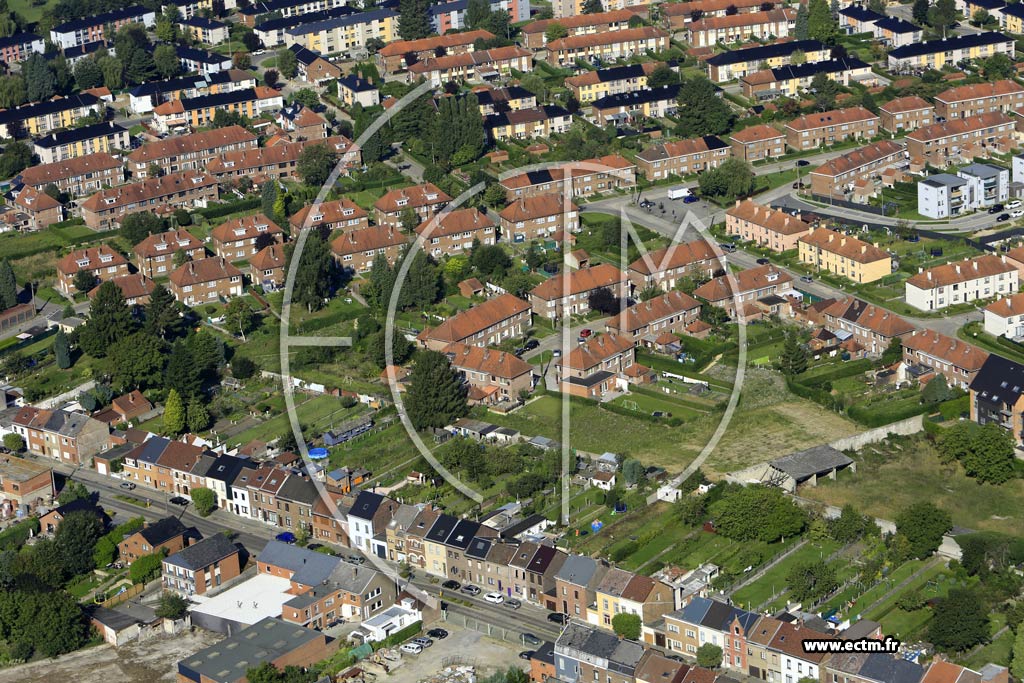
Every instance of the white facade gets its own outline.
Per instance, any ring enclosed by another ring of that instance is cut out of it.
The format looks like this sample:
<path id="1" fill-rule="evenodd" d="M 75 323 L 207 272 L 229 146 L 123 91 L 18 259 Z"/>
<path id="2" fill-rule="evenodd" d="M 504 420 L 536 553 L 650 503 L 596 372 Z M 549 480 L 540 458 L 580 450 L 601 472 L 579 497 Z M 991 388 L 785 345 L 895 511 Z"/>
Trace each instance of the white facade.
<path id="1" fill-rule="evenodd" d="M 922 311 L 938 310 L 953 305 L 1005 295 L 1017 292 L 1019 285 L 1019 276 L 1016 268 L 1011 271 L 961 280 L 950 284 L 937 284 L 930 288 L 920 287 L 908 281 L 905 286 L 905 297 L 908 304 Z M 969 265 L 955 264 L 956 274 L 969 275 Z"/>
<path id="2" fill-rule="evenodd" d="M 1011 339 L 1024 337 L 1024 294 L 1015 294 L 990 304 L 984 311 L 984 332 L 998 337 L 1003 336 Z"/>
<path id="3" fill-rule="evenodd" d="M 967 211 L 967 181 L 951 174 L 936 174 L 917 184 L 918 192 L 918 212 L 927 217 L 937 219 L 942 219 L 961 215 Z"/>
<path id="4" fill-rule="evenodd" d="M 348 514 L 348 533 L 351 547 L 362 551 L 371 552 L 371 544 L 374 534 L 372 520 L 365 519 Z"/>
<path id="5" fill-rule="evenodd" d="M 990 207 L 998 203 L 1002 203 L 1008 200 L 1010 173 L 1008 169 L 985 164 L 971 164 L 958 171 L 957 175 L 968 182 L 968 209 L 973 210 Z"/>
<path id="6" fill-rule="evenodd" d="M 1012 159 L 1012 181 L 1015 183 L 1024 183 L 1024 154 L 1017 154 Z"/>

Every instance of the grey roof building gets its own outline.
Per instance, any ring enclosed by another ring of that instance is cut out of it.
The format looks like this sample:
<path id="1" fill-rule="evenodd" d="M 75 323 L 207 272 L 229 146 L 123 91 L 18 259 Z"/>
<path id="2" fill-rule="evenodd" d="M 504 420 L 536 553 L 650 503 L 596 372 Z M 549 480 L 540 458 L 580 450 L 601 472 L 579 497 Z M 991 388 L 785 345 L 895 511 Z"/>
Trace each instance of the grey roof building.
<path id="1" fill-rule="evenodd" d="M 227 557 L 240 551 L 239 547 L 224 534 L 217 533 L 165 558 L 163 563 L 193 571 L 207 567 Z"/>
<path id="2" fill-rule="evenodd" d="M 787 455 L 770 462 L 762 481 L 769 485 L 778 486 L 789 492 L 794 492 L 798 485 L 806 483 L 815 485 L 819 477 L 835 478 L 836 472 L 848 468 L 856 472 L 856 463 L 840 451 L 828 445 L 822 445 Z"/>
<path id="3" fill-rule="evenodd" d="M 583 683 L 582 668 L 599 669 L 631 677 L 644 651 L 643 646 L 637 642 L 618 638 L 615 634 L 576 620 L 570 620 L 554 645 L 554 655 L 556 674 L 560 680 L 570 683 Z"/>
<path id="4" fill-rule="evenodd" d="M 275 540 L 271 540 L 257 557 L 257 562 L 293 571 L 291 579 L 298 583 L 309 586 L 320 584 L 330 576 L 337 564 L 341 562 L 340 558 L 316 552 Z"/>

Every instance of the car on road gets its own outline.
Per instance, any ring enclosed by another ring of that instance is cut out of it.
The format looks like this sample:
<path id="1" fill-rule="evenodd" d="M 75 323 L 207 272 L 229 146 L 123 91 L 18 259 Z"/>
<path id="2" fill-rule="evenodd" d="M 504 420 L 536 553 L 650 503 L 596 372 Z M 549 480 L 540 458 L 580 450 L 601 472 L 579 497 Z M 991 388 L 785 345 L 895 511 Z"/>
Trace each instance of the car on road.
<path id="1" fill-rule="evenodd" d="M 719 243 L 718 247 L 724 251 L 731 252 L 736 251 L 737 247 L 731 243 Z"/>
<path id="2" fill-rule="evenodd" d="M 180 506 L 185 506 L 189 505 L 190 501 L 184 497 L 177 496 L 170 498 L 169 503 Z"/>
<path id="3" fill-rule="evenodd" d="M 136 484 L 127 481 L 120 484 L 120 488 L 128 490 L 133 490 L 136 488 Z"/>
<path id="4" fill-rule="evenodd" d="M 500 604 L 504 602 L 504 597 L 501 593 L 497 592 L 490 592 L 485 595 L 484 598 L 487 602 L 495 604 Z"/>
<path id="5" fill-rule="evenodd" d="M 561 350 L 557 348 L 552 351 L 552 356 L 556 358 L 561 357 Z"/>
<path id="6" fill-rule="evenodd" d="M 642 208 L 651 208 L 654 206 L 654 202 L 650 200 L 641 200 L 638 205 Z"/>
<path id="7" fill-rule="evenodd" d="M 365 558 L 359 555 L 351 555 L 347 558 L 350 563 L 354 564 L 361 565 L 365 563 Z"/>
<path id="8" fill-rule="evenodd" d="M 988 211 L 989 214 L 996 214 L 1002 212 L 1004 209 L 1004 204 L 998 203 L 989 208 Z"/>
<path id="9" fill-rule="evenodd" d="M 1005 208 L 1010 209 L 1015 209 L 1019 208 L 1024 205 L 1021 200 L 1014 200 L 1005 204 Z"/>
<path id="10" fill-rule="evenodd" d="M 478 586 L 469 584 L 462 587 L 461 592 L 468 595 L 474 596 L 479 595 L 482 591 Z"/>
<path id="11" fill-rule="evenodd" d="M 698 197 L 692 194 L 683 197 L 683 203 L 685 204 L 694 203 L 698 201 Z"/>
<path id="12" fill-rule="evenodd" d="M 423 651 L 423 647 L 417 643 L 409 642 L 404 644 L 399 648 L 403 653 L 412 654 L 419 654 Z"/>
<path id="13" fill-rule="evenodd" d="M 588 338 L 593 334 L 592 330 L 588 328 L 585 328 L 580 331 L 580 337 L 584 338 L 584 339 Z"/>
<path id="14" fill-rule="evenodd" d="M 529 650 L 521 651 L 518 656 L 520 659 L 527 660 L 531 659 L 535 653 L 535 651 Z"/>
<path id="15" fill-rule="evenodd" d="M 811 276 L 805 275 L 800 277 L 800 281 L 805 283 L 809 283 L 813 282 L 813 278 Z"/>
<path id="16" fill-rule="evenodd" d="M 442 583 L 442 588 L 449 590 L 458 590 L 461 588 L 461 584 L 457 581 L 453 580 L 449 580 Z"/>
<path id="17" fill-rule="evenodd" d="M 409 642 L 417 644 L 424 648 L 427 648 L 433 645 L 434 641 L 428 637 L 418 637 Z"/>
<path id="18" fill-rule="evenodd" d="M 294 534 L 286 531 L 276 535 L 274 540 L 288 544 L 294 544 L 297 540 Z"/>
<path id="19" fill-rule="evenodd" d="M 525 343 L 523 348 L 527 351 L 534 350 L 540 346 L 540 342 L 536 339 L 530 339 Z"/>
<path id="20" fill-rule="evenodd" d="M 564 625 L 570 620 L 567 614 L 556 612 L 552 612 L 547 615 L 547 620 L 560 625 Z"/>
<path id="21" fill-rule="evenodd" d="M 1017 210 L 1011 211 L 1010 214 L 1011 218 L 1015 218 L 1024 217 L 1024 209 L 1019 209 Z"/>
<path id="22" fill-rule="evenodd" d="M 525 643 L 536 647 L 541 645 L 543 641 L 534 634 L 527 632 L 521 634 L 522 641 Z"/>
<path id="23" fill-rule="evenodd" d="M 771 261 L 767 258 L 758 258 L 755 262 L 759 265 L 768 265 Z"/>
<path id="24" fill-rule="evenodd" d="M 996 221 L 999 222 L 1004 222 L 1009 220 L 1011 215 L 1007 213 L 1003 213 L 996 217 Z"/>
<path id="25" fill-rule="evenodd" d="M 430 638 L 438 640 L 442 640 L 448 637 L 448 633 L 445 629 L 439 628 L 435 628 L 428 631 L 427 634 Z"/>
<path id="26" fill-rule="evenodd" d="M 805 159 L 801 159 L 796 162 L 796 166 L 804 167 L 809 165 L 811 163 L 807 160 Z"/>
<path id="27" fill-rule="evenodd" d="M 512 609 L 518 610 L 522 605 L 521 601 L 515 598 L 505 598 L 503 605 Z"/>

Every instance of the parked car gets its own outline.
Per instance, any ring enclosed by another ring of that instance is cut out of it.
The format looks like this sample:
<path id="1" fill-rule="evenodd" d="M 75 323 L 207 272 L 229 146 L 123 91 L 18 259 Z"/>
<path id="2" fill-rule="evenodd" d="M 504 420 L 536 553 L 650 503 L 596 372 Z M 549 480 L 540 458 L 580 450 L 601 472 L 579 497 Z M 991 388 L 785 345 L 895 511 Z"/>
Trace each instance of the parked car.
<path id="1" fill-rule="evenodd" d="M 120 483 L 120 488 L 128 490 L 133 490 L 136 488 L 136 484 L 128 481 Z"/>
<path id="2" fill-rule="evenodd" d="M 537 339 L 529 339 L 525 344 L 523 348 L 527 351 L 533 350 L 539 347 L 540 343 Z"/>
<path id="3" fill-rule="evenodd" d="M 811 276 L 805 275 L 800 277 L 800 281 L 805 283 L 809 283 L 813 282 L 813 278 Z"/>
<path id="4" fill-rule="evenodd" d="M 540 646 L 543 642 L 540 638 L 533 634 L 528 632 L 524 632 L 521 636 L 524 643 L 530 645 L 535 646 Z"/>
<path id="5" fill-rule="evenodd" d="M 184 497 L 177 496 L 170 498 L 169 503 L 180 506 L 185 506 L 189 505 L 190 501 Z"/>
<path id="6" fill-rule="evenodd" d="M 475 585 L 469 584 L 462 587 L 461 592 L 462 592 L 468 595 L 474 596 L 478 595 L 482 592 L 480 588 Z"/>
<path id="7" fill-rule="evenodd" d="M 521 651 L 518 656 L 520 659 L 527 660 L 531 659 L 536 651 L 528 650 L 525 651 Z"/>
<path id="8" fill-rule="evenodd" d="M 569 620 L 568 615 L 562 613 L 556 612 L 548 613 L 547 620 L 560 625 L 565 625 Z"/>
<path id="9" fill-rule="evenodd" d="M 503 605 L 512 609 L 518 610 L 522 605 L 521 601 L 515 598 L 505 598 Z"/>
<path id="10" fill-rule="evenodd" d="M 442 583 L 442 588 L 449 590 L 458 590 L 461 588 L 461 584 L 457 581 L 453 580 L 449 580 Z"/>
<path id="11" fill-rule="evenodd" d="M 420 654 L 423 650 L 422 646 L 416 643 L 412 642 L 408 642 L 400 646 L 401 652 L 411 654 Z"/>
<path id="12" fill-rule="evenodd" d="M 737 247 L 731 243 L 719 243 L 718 247 L 724 251 L 731 252 L 736 251 Z"/>
<path id="13" fill-rule="evenodd" d="M 588 328 L 585 328 L 580 331 L 580 337 L 584 338 L 584 339 L 588 338 L 593 334 L 592 330 Z"/>
<path id="14" fill-rule="evenodd" d="M 1019 209 L 1017 210 L 1011 211 L 1010 214 L 1011 218 L 1015 218 L 1024 217 L 1024 209 Z"/>
<path id="15" fill-rule="evenodd" d="M 428 631 L 427 634 L 429 637 L 438 640 L 442 640 L 448 637 L 448 633 L 445 629 L 439 628 L 435 628 Z"/>
<path id="16" fill-rule="evenodd" d="M 988 211 L 989 214 L 994 214 L 1002 212 L 1004 209 L 1004 204 L 998 203 L 989 208 Z"/>
<path id="17" fill-rule="evenodd" d="M 755 262 L 759 265 L 768 265 L 771 261 L 767 258 L 758 258 Z"/>
<path id="18" fill-rule="evenodd" d="M 698 197 L 692 194 L 683 197 L 683 203 L 685 204 L 694 203 L 698 201 Z"/>
<path id="19" fill-rule="evenodd" d="M 294 534 L 286 531 L 279 534 L 275 536 L 275 540 L 288 544 L 293 544 L 296 542 L 296 538 Z"/>
<path id="20" fill-rule="evenodd" d="M 497 592 L 490 592 L 485 595 L 485 600 L 490 603 L 495 604 L 500 604 L 504 602 L 504 597 L 501 593 Z"/>
<path id="21" fill-rule="evenodd" d="M 424 648 L 432 646 L 434 641 L 428 637 L 418 637 L 409 642 L 417 644 Z"/>
<path id="22" fill-rule="evenodd" d="M 1010 209 L 1016 209 L 1021 207 L 1024 203 L 1020 200 L 1014 200 L 1005 204 L 1005 208 Z"/>
<path id="23" fill-rule="evenodd" d="M 1006 213 L 1003 213 L 996 217 L 996 221 L 999 222 L 1004 222 L 1010 219 L 1010 214 Z"/>
<path id="24" fill-rule="evenodd" d="M 796 166 L 804 167 L 809 165 L 811 163 L 807 160 L 805 159 L 801 159 L 796 162 Z"/>
<path id="25" fill-rule="evenodd" d="M 359 555 L 351 555 L 347 558 L 350 563 L 354 564 L 361 565 L 365 563 L 365 558 Z"/>

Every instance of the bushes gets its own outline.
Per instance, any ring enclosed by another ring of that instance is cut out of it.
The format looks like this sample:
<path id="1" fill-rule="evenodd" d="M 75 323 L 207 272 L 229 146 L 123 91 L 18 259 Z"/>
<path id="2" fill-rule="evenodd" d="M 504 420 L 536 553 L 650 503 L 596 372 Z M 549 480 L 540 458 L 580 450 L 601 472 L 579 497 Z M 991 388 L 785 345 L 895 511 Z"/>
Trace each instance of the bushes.
<path id="1" fill-rule="evenodd" d="M 38 519 L 34 518 L 17 523 L 0 533 L 0 550 L 16 550 L 21 548 L 30 536 L 39 532 L 40 527 Z"/>
<path id="2" fill-rule="evenodd" d="M 871 370 L 873 366 L 870 360 L 866 359 L 846 362 L 837 367 L 826 372 L 816 373 L 810 376 L 806 375 L 800 378 L 800 383 L 808 387 L 820 387 L 827 382 L 833 382 L 839 379 L 855 376 Z"/>
<path id="3" fill-rule="evenodd" d="M 402 643 L 420 633 L 422 629 L 422 621 L 417 621 L 403 629 L 392 634 L 382 641 L 373 644 L 374 650 L 392 647 Z"/>
<path id="4" fill-rule="evenodd" d="M 928 406 L 921 404 L 917 399 L 909 400 L 901 401 L 892 401 L 879 404 L 860 404 L 851 406 L 847 411 L 850 418 L 868 427 L 879 427 L 918 415 L 928 410 Z"/>
<path id="5" fill-rule="evenodd" d="M 963 396 L 945 401 L 938 406 L 940 415 L 946 420 L 951 420 L 958 419 L 963 413 L 969 413 L 970 407 L 970 396 L 965 394 Z"/>
<path id="6" fill-rule="evenodd" d="M 134 560 L 131 565 L 129 571 L 129 576 L 133 584 L 137 584 L 144 583 L 153 578 L 159 575 L 166 552 L 161 550 L 161 552 L 145 555 Z"/>

